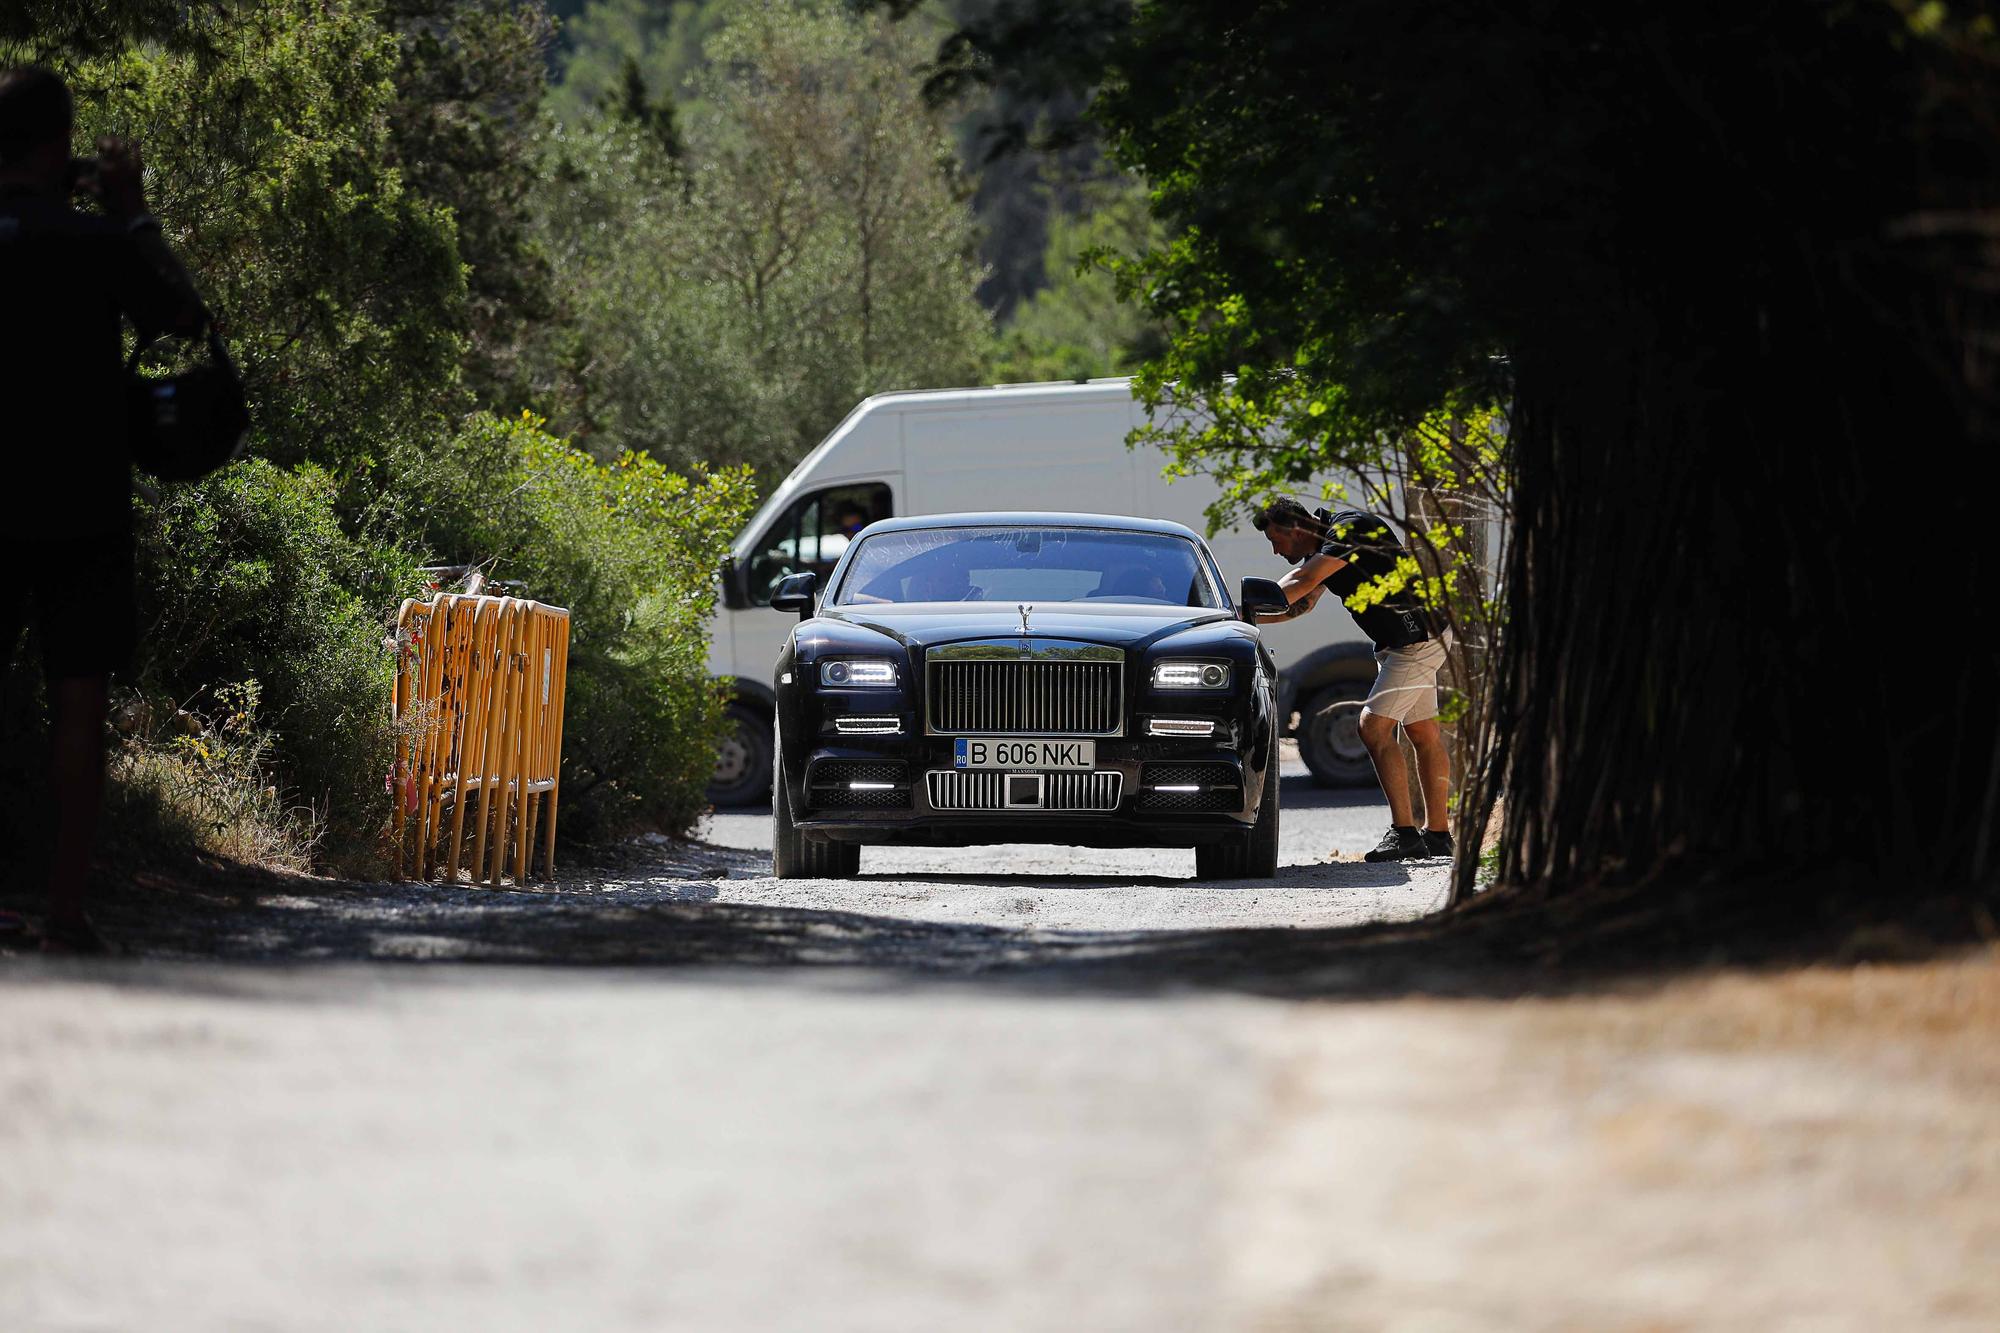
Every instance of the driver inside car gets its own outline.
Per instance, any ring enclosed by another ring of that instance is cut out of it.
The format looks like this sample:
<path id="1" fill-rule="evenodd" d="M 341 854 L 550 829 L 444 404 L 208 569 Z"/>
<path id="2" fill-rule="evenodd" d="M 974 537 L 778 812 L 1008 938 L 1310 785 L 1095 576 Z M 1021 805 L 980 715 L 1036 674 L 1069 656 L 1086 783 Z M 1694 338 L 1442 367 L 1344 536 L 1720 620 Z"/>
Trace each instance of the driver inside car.
<path id="1" fill-rule="evenodd" d="M 956 563 L 933 562 L 928 568 L 910 577 L 907 586 L 907 599 L 913 601 L 960 601 L 977 599 L 981 592 L 971 583 L 968 571 Z"/>
<path id="2" fill-rule="evenodd" d="M 1155 570 L 1143 564 L 1129 564 L 1113 571 L 1106 576 L 1093 596 L 1103 598 L 1123 597 L 1159 601 L 1168 600 L 1164 581 Z"/>
<path id="3" fill-rule="evenodd" d="M 853 594 L 853 600 L 860 603 L 889 604 L 901 602 L 961 601 L 982 599 L 983 590 L 972 584 L 967 570 L 959 564 L 933 560 L 907 576 L 899 575 L 894 569 Z M 899 579 L 903 580 L 901 595 L 897 593 L 896 585 Z"/>

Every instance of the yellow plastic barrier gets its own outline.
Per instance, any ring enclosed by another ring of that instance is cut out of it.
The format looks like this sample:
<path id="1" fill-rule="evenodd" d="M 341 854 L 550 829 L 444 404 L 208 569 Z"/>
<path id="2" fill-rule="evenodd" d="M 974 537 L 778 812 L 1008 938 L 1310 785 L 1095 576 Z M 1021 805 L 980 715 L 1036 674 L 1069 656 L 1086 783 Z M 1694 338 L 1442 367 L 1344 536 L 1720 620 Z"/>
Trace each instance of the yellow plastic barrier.
<path id="1" fill-rule="evenodd" d="M 553 877 L 569 630 L 568 610 L 510 597 L 440 594 L 428 603 L 406 600 L 399 612 L 394 710 L 397 723 L 398 761 L 393 779 L 399 875 L 457 883 L 470 822 L 470 879 L 496 887 L 509 871 L 517 884 L 527 879 L 539 823 L 544 877 Z"/>

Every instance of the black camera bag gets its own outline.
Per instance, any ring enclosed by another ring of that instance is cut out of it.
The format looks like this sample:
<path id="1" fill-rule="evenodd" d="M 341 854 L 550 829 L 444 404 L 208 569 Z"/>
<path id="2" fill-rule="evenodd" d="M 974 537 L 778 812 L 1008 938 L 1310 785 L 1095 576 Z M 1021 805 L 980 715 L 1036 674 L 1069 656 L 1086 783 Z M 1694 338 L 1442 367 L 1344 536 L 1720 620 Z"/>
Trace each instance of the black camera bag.
<path id="1" fill-rule="evenodd" d="M 218 333 L 211 326 L 205 336 L 210 362 L 173 376 L 154 378 L 138 374 L 138 361 L 152 343 L 141 342 L 128 363 L 128 434 L 132 460 L 146 472 L 163 481 L 191 481 L 206 476 L 234 460 L 242 450 L 250 422 L 243 384 Z"/>

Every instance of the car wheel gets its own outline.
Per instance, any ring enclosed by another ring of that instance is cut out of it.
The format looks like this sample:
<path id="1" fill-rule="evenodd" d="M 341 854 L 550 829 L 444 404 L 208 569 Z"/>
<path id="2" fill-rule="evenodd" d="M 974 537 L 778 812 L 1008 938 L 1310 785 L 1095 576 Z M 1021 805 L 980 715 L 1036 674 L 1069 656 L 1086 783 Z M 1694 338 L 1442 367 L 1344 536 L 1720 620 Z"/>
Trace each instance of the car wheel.
<path id="1" fill-rule="evenodd" d="M 781 756 L 773 762 L 773 874 L 778 879 L 832 879 L 851 878 L 859 873 L 860 845 L 816 839 L 796 827 Z"/>
<path id="2" fill-rule="evenodd" d="M 1273 878 L 1277 874 L 1281 825 L 1281 784 L 1277 761 L 1277 747 L 1273 738 L 1258 819 L 1248 838 L 1246 875 L 1253 878 Z"/>
<path id="3" fill-rule="evenodd" d="M 1198 879 L 1209 880 L 1275 877 L 1277 870 L 1281 821 L 1280 780 L 1274 762 L 1268 769 L 1255 823 L 1251 829 L 1216 843 L 1196 846 L 1196 873 Z"/>
<path id="4" fill-rule="evenodd" d="M 1367 697 L 1372 681 L 1365 679 L 1339 679 L 1316 692 L 1301 706 L 1298 736 L 1301 759 L 1311 772 L 1317 785 L 1325 787 L 1366 786 L 1375 780 L 1373 764 L 1360 736 L 1358 705 Z"/>
<path id="5" fill-rule="evenodd" d="M 772 730 L 770 720 L 752 708 L 739 704 L 731 704 L 724 710 L 732 729 L 718 749 L 716 765 L 707 789 L 708 800 L 718 806 L 739 806 L 759 803 L 771 790 Z"/>

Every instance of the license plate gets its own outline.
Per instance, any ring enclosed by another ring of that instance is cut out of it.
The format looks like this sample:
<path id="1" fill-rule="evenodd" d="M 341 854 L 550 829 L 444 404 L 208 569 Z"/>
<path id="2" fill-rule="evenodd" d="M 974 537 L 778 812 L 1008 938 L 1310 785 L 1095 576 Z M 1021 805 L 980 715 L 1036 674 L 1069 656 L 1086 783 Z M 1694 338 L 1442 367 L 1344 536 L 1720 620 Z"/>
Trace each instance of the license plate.
<path id="1" fill-rule="evenodd" d="M 959 769 L 988 769 L 1087 771 L 1095 769 L 1095 742 L 1088 740 L 1061 740 L 997 737 L 993 738 L 960 738 L 955 740 L 955 767 Z"/>

